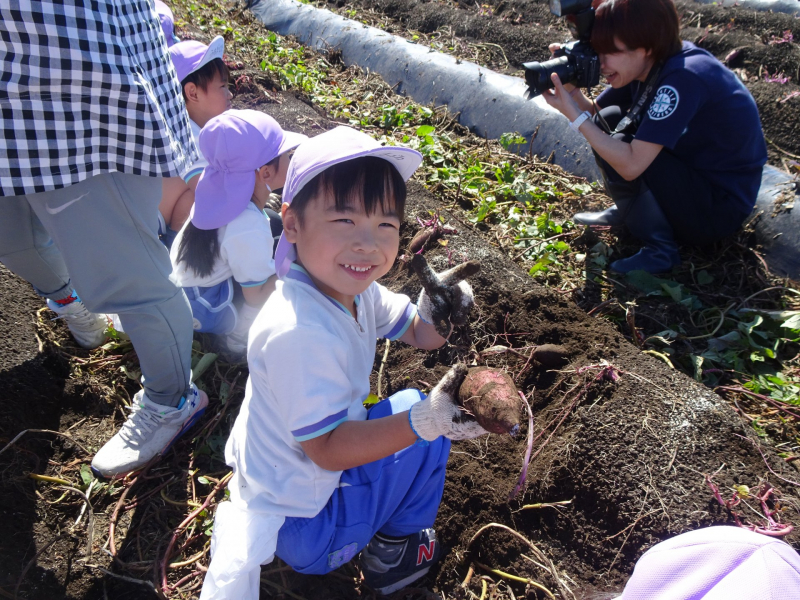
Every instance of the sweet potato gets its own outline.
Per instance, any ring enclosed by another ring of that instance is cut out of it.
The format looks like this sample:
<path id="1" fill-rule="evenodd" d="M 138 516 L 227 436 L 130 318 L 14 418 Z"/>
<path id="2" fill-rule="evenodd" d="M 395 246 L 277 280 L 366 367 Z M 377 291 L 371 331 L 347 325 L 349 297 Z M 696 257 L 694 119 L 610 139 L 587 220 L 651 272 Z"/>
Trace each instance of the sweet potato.
<path id="1" fill-rule="evenodd" d="M 432 217 L 426 220 L 419 218 L 417 220 L 421 228 L 413 238 L 409 246 L 409 253 L 414 254 L 421 253 L 440 238 L 445 235 L 458 234 L 457 230 L 449 225 L 443 224 L 437 211 Z"/>
<path id="2" fill-rule="evenodd" d="M 443 229 L 432 226 L 428 226 L 419 230 L 412 240 L 409 246 L 409 252 L 415 254 L 421 251 L 429 242 L 431 243 L 440 238 L 443 234 Z"/>
<path id="3" fill-rule="evenodd" d="M 551 344 L 543 344 L 534 349 L 532 357 L 543 366 L 549 368 L 558 368 L 566 364 L 569 360 L 567 351 L 563 346 Z"/>
<path id="4" fill-rule="evenodd" d="M 514 383 L 505 371 L 483 367 L 476 367 L 469 370 L 459 390 L 459 398 L 461 405 L 474 415 L 479 424 L 489 432 L 515 434 L 519 428 L 519 420 L 522 409 L 522 403 Z"/>

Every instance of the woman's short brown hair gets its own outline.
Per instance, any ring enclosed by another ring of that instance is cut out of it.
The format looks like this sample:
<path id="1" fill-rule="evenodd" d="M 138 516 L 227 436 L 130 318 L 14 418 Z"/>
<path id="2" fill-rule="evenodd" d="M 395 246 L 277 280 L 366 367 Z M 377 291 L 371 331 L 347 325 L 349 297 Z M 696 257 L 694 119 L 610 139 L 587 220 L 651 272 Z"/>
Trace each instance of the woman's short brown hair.
<path id="1" fill-rule="evenodd" d="M 591 45 L 596 52 L 602 54 L 611 54 L 619 51 L 613 38 L 616 38 L 631 50 L 642 48 L 649 51 L 657 64 L 681 50 L 681 41 L 679 35 L 679 16 L 672 0 L 594 0 L 595 16 L 591 37 Z"/>

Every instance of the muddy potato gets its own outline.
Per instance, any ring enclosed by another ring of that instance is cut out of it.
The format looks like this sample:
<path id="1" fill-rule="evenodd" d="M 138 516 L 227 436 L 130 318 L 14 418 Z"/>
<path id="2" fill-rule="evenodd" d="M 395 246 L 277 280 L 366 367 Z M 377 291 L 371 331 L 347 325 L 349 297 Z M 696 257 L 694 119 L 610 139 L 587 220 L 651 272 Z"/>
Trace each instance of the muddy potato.
<path id="1" fill-rule="evenodd" d="M 429 242 L 432 243 L 442 236 L 442 230 L 434 227 L 425 227 L 420 230 L 417 233 L 412 239 L 409 246 L 409 251 L 415 254 L 424 248 Z"/>
<path id="2" fill-rule="evenodd" d="M 568 352 L 563 346 L 551 344 L 544 344 L 537 347 L 533 352 L 533 359 L 543 366 L 549 368 L 558 368 L 569 362 Z"/>
<path id="3" fill-rule="evenodd" d="M 515 385 L 513 381 L 505 371 L 483 367 L 476 367 L 469 370 L 459 390 L 459 399 L 461 404 L 472 414 L 483 428 L 492 433 L 516 433 L 519 428 L 519 419 L 522 408 L 522 403 Z"/>

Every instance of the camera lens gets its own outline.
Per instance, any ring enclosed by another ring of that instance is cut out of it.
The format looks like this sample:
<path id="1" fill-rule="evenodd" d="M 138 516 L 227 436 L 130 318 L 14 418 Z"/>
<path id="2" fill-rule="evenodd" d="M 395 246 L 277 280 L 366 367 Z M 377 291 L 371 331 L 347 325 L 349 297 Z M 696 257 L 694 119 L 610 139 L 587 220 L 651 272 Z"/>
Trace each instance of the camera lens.
<path id="1" fill-rule="evenodd" d="M 550 77 L 552 73 L 557 73 L 562 83 L 570 83 L 576 77 L 575 67 L 571 65 L 568 56 L 562 56 L 543 62 L 533 62 L 523 64 L 526 82 L 531 91 L 532 95 L 537 95 L 548 89 L 552 89 L 554 86 Z"/>

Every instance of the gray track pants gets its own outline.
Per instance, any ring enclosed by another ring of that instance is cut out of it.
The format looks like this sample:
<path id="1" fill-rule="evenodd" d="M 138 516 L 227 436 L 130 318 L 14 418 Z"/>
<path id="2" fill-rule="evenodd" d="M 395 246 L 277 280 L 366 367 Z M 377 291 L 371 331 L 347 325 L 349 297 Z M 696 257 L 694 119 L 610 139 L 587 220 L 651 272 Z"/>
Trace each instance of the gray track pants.
<path id="1" fill-rule="evenodd" d="M 72 284 L 89 310 L 99 313 L 117 313 L 136 350 L 142 370 L 142 382 L 149 400 L 163 405 L 177 406 L 189 386 L 192 333 L 191 310 L 183 291 L 169 280 L 171 265 L 167 251 L 157 237 L 157 215 L 161 192 L 161 179 L 117 173 L 109 173 L 93 177 L 72 186 L 44 193 L 0 198 L 0 261 L 10 270 L 31 283 L 40 294 L 54 299 L 65 296 Z"/>

